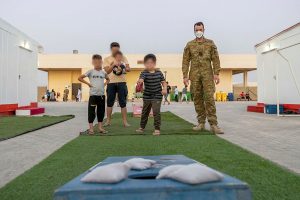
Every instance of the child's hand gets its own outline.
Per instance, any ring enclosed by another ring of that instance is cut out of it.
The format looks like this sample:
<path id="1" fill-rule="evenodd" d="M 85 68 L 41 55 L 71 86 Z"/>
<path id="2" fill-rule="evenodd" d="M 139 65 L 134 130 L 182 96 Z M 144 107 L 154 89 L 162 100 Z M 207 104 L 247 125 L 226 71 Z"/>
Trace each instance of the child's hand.
<path id="1" fill-rule="evenodd" d="M 110 81 L 110 79 L 106 79 L 106 83 L 105 81 L 104 86 L 106 86 Z"/>
<path id="2" fill-rule="evenodd" d="M 93 86 L 93 85 L 89 83 L 88 85 L 91 89 Z"/>
<path id="3" fill-rule="evenodd" d="M 161 93 L 163 94 L 161 95 L 166 95 L 167 93 L 167 89 L 164 88 Z"/>
<path id="4" fill-rule="evenodd" d="M 140 84 L 144 82 L 144 80 L 143 79 L 139 79 L 137 82 L 137 84 Z"/>

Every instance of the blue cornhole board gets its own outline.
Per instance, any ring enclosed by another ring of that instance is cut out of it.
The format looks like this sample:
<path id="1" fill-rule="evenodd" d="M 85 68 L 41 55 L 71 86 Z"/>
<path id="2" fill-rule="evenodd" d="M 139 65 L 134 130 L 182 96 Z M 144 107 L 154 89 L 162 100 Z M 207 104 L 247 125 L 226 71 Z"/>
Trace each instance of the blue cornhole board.
<path id="1" fill-rule="evenodd" d="M 94 168 L 94 167 L 70 181 L 55 191 L 54 196 L 54 200 L 191 200 L 195 199 L 212 200 L 251 200 L 251 192 L 248 185 L 244 182 L 224 174 L 225 178 L 221 181 L 195 185 L 191 185 L 182 183 L 168 179 L 164 179 L 156 180 L 155 178 L 161 168 L 174 164 L 188 164 L 195 163 L 196 161 L 185 156 L 181 155 L 162 155 L 160 156 L 134 156 L 149 159 L 156 160 L 157 164 L 153 168 L 141 171 L 131 170 L 127 179 L 119 183 L 113 184 L 84 183 L 79 180 Z M 109 157 L 95 166 L 95 167 L 112 163 L 125 161 L 134 157 L 130 156 L 131 157 Z"/>

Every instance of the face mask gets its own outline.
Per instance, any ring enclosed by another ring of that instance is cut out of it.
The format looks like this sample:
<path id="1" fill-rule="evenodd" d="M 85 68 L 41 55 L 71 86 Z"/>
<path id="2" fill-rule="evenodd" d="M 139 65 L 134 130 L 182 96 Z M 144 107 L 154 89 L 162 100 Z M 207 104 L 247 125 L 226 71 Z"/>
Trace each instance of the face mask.
<path id="1" fill-rule="evenodd" d="M 195 35 L 197 38 L 201 38 L 202 37 L 204 33 L 201 31 L 197 31 L 196 33 L 195 31 Z"/>

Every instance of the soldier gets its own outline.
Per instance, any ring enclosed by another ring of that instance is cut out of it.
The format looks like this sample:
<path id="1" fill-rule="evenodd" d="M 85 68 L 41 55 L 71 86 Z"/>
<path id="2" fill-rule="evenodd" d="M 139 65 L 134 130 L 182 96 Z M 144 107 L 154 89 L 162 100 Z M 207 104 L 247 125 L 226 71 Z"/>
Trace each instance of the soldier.
<path id="1" fill-rule="evenodd" d="M 197 113 L 198 125 L 192 128 L 196 131 L 200 131 L 205 129 L 205 122 L 207 118 L 211 128 L 210 131 L 216 134 L 221 134 L 225 133 L 218 127 L 216 112 L 215 100 L 214 102 L 215 85 L 220 82 L 219 76 L 220 66 L 220 62 L 218 53 L 217 48 L 213 41 L 204 37 L 203 35 L 204 31 L 204 24 L 201 22 L 197 22 L 199 23 L 194 24 L 194 33 L 196 37 L 193 41 L 188 42 L 184 50 L 182 63 L 183 81 L 186 86 L 189 84 L 189 79 L 191 82 L 191 91 L 193 94 L 195 109 Z"/>

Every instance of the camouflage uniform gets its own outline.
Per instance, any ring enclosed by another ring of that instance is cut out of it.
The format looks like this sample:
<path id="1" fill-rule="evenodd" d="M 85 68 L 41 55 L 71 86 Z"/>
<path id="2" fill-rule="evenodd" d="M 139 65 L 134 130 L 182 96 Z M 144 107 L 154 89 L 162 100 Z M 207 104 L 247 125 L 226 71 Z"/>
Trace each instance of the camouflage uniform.
<path id="1" fill-rule="evenodd" d="M 220 62 L 218 53 L 217 48 L 213 41 L 205 38 L 200 43 L 195 39 L 187 43 L 183 55 L 182 67 L 183 77 L 186 78 L 189 76 L 191 83 L 191 92 L 193 93 L 195 109 L 197 113 L 198 124 L 204 124 L 206 119 L 207 118 L 210 125 L 217 125 L 217 120 L 215 103 L 214 99 L 215 85 L 213 75 L 218 75 L 220 70 Z"/>

